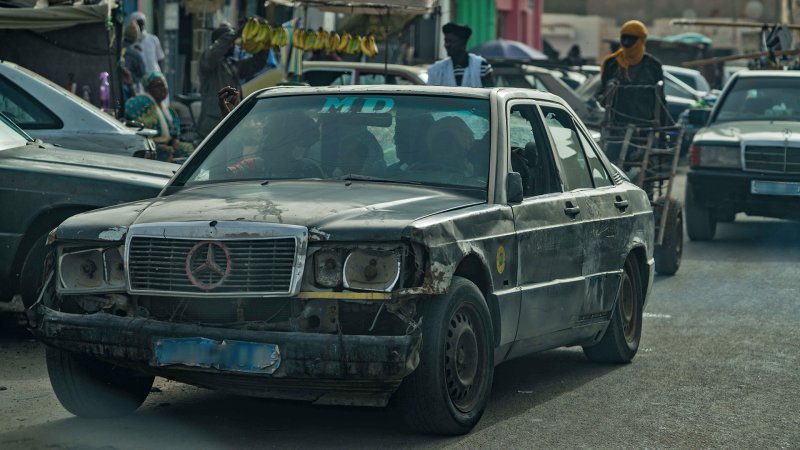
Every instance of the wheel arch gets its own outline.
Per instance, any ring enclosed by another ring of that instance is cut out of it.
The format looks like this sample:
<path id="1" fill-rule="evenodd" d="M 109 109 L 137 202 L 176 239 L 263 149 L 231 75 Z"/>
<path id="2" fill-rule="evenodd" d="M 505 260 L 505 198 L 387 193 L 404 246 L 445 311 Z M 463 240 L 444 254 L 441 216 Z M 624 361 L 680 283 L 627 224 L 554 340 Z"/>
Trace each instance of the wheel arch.
<path id="1" fill-rule="evenodd" d="M 494 290 L 491 276 L 486 264 L 476 253 L 469 253 L 459 263 L 453 275 L 467 279 L 475 284 L 482 293 L 487 304 L 492 322 L 493 334 L 493 339 L 495 347 L 500 344 L 501 328 L 499 303 L 496 296 L 491 294 Z"/>
<path id="2" fill-rule="evenodd" d="M 39 212 L 29 224 L 26 229 L 23 237 L 17 249 L 12 267 L 12 273 L 18 273 L 30 247 L 42 234 L 48 232 L 52 229 L 71 216 L 97 208 L 92 206 L 84 205 L 59 205 Z"/>
<path id="3" fill-rule="evenodd" d="M 645 298 L 649 288 L 650 279 L 649 278 L 647 254 L 646 248 L 642 245 L 636 245 L 629 252 L 626 260 L 633 258 L 640 273 L 640 277 L 642 281 L 642 296 Z"/>

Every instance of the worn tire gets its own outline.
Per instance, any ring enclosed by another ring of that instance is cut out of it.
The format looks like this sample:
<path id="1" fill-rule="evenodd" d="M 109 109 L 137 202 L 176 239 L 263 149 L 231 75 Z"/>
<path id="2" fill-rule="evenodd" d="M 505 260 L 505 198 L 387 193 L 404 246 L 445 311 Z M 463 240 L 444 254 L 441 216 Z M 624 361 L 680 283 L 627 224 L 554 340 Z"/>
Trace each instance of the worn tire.
<path id="1" fill-rule="evenodd" d="M 685 211 L 687 232 L 691 240 L 696 241 L 709 241 L 713 239 L 716 229 L 716 222 L 712 210 L 696 203 L 691 185 L 687 183 L 686 187 L 685 204 Z"/>
<path id="2" fill-rule="evenodd" d="M 47 238 L 47 232 L 36 239 L 29 249 L 20 269 L 20 283 L 19 290 L 23 303 L 26 308 L 30 307 L 35 301 L 43 282 L 43 271 L 45 262 L 45 258 L 47 254 L 45 246 Z"/>
<path id="3" fill-rule="evenodd" d="M 644 292 L 641 277 L 641 272 L 637 266 L 634 258 L 627 258 L 621 280 L 621 285 L 616 304 L 612 312 L 611 320 L 601 340 L 593 345 L 583 347 L 584 354 L 590 361 L 602 363 L 629 363 L 637 353 L 641 337 L 642 318 L 644 298 Z"/>
<path id="4" fill-rule="evenodd" d="M 677 272 L 681 264 L 683 245 L 683 215 L 681 203 L 676 200 L 670 198 L 669 203 L 669 207 L 662 244 L 654 248 L 655 269 L 659 274 L 672 276 Z"/>
<path id="5" fill-rule="evenodd" d="M 730 223 L 735 222 L 736 218 L 736 212 L 731 210 L 727 210 L 715 209 L 712 216 L 717 223 Z"/>
<path id="6" fill-rule="evenodd" d="M 47 368 L 52 387 L 62 406 L 71 413 L 77 416 L 91 418 L 117 417 L 133 413 L 143 402 L 149 393 L 155 377 L 140 375 L 133 371 L 82 355 L 74 354 L 47 346 L 46 353 Z"/>
<path id="7" fill-rule="evenodd" d="M 423 341 L 419 367 L 403 381 L 395 396 L 396 404 L 406 423 L 415 431 L 432 434 L 457 435 L 468 433 L 479 421 L 486 407 L 491 390 L 494 368 L 493 356 L 494 352 L 492 323 L 487 305 L 481 292 L 470 280 L 455 276 L 447 294 L 426 299 L 417 305 L 421 308 Z"/>

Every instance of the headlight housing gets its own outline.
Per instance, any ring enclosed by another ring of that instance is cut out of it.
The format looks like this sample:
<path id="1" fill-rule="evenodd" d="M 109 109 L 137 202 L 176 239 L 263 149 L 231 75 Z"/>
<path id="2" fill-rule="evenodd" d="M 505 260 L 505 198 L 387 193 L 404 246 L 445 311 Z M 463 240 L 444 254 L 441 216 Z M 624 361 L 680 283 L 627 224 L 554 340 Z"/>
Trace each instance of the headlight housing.
<path id="1" fill-rule="evenodd" d="M 61 293 L 91 293 L 124 290 L 126 284 L 125 279 L 125 270 L 123 256 L 124 246 L 119 247 L 64 250 L 60 254 L 58 262 L 58 283 L 57 290 Z"/>
<path id="2" fill-rule="evenodd" d="M 323 249 L 316 252 L 314 256 L 314 278 L 317 285 L 327 288 L 334 288 L 342 286 L 347 289 L 383 292 L 390 292 L 395 286 L 400 276 L 402 259 L 399 249 L 381 249 L 360 248 L 351 250 L 339 249 Z"/>
<path id="3" fill-rule="evenodd" d="M 736 146 L 700 145 L 693 145 L 691 149 L 690 162 L 692 167 L 730 168 L 741 168 L 741 148 Z"/>

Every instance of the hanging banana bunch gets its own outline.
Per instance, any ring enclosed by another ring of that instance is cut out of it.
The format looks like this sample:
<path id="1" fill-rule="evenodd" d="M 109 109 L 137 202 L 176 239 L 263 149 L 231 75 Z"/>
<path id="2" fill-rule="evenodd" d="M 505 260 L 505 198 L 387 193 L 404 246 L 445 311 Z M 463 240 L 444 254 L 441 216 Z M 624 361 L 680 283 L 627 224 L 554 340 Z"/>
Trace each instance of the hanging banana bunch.
<path id="1" fill-rule="evenodd" d="M 250 53 L 257 53 L 266 49 L 271 46 L 273 31 L 267 22 L 261 19 L 253 17 L 248 18 L 242 31 L 241 42 L 241 46 L 244 51 Z"/>
<path id="2" fill-rule="evenodd" d="M 343 53 L 352 55 L 360 53 L 370 58 L 376 56 L 379 52 L 374 35 L 370 33 L 366 36 L 352 35 L 346 32 L 341 35 L 335 32 L 330 32 L 321 28 L 317 30 L 295 28 L 290 36 L 286 28 L 281 26 L 271 27 L 264 19 L 250 17 L 245 24 L 239 42 L 243 50 L 249 53 L 257 53 L 272 47 L 283 47 L 291 43 L 297 50 L 320 51 L 327 53 Z"/>
<path id="3" fill-rule="evenodd" d="M 376 42 L 374 35 L 370 33 L 367 37 L 359 37 L 360 45 L 360 51 L 366 56 L 371 58 L 377 55 L 379 51 Z"/>

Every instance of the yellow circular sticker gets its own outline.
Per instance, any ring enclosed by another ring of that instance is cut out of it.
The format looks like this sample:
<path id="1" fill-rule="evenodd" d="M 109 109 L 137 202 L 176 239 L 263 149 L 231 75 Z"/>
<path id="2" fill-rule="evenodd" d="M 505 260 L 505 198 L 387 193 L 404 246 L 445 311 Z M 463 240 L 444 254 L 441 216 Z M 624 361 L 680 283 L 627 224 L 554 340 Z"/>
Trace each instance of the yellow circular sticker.
<path id="1" fill-rule="evenodd" d="M 506 261 L 506 254 L 504 246 L 500 245 L 497 250 L 496 255 L 496 268 L 498 273 L 501 274 L 504 272 Z"/>

